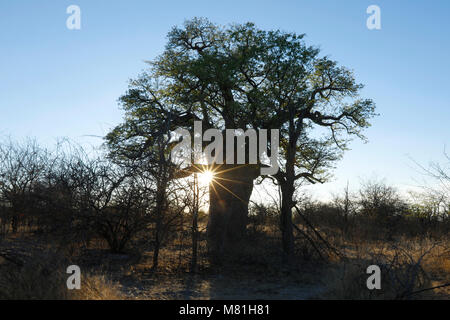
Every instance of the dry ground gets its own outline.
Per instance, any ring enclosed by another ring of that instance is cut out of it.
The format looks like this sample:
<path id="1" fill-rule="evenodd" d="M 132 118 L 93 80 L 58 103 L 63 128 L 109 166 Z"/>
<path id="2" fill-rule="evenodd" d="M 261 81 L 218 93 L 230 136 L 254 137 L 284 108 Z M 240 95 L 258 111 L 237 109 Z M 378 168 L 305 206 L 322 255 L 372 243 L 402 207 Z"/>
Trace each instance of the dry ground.
<path id="1" fill-rule="evenodd" d="M 180 239 L 175 239 L 162 250 L 158 272 L 151 271 L 151 249 L 139 254 L 110 254 L 102 241 L 93 242 L 89 248 L 76 247 L 57 250 L 34 236 L 27 235 L 3 240 L 0 244 L 0 250 L 13 252 L 30 267 L 21 268 L 4 258 L 0 258 L 0 299 L 134 299 L 290 299 L 294 300 L 313 299 L 394 299 L 402 289 L 401 282 L 409 280 L 416 261 L 426 252 L 420 263 L 420 271 L 415 279 L 414 290 L 450 282 L 450 247 L 448 241 L 436 243 L 430 240 L 413 241 L 404 239 L 398 243 L 347 243 L 342 240 L 337 243 L 346 256 L 346 260 L 331 257 L 327 262 L 320 261 L 312 256 L 307 259 L 303 256 L 290 268 L 283 267 L 278 252 L 278 242 L 270 238 L 264 240 L 257 237 L 243 247 L 243 251 L 222 267 L 212 266 L 208 263 L 203 242 L 200 247 L 199 271 L 195 274 L 189 273 L 189 247 L 180 245 Z M 365 287 L 367 264 L 377 263 L 391 266 L 394 276 L 400 279 L 398 284 L 383 282 L 383 292 L 374 294 Z M 83 273 L 81 292 L 68 292 L 65 288 L 65 267 L 70 264 L 79 264 Z M 429 291 L 406 298 L 413 299 L 450 299 L 450 291 L 448 287 Z"/>

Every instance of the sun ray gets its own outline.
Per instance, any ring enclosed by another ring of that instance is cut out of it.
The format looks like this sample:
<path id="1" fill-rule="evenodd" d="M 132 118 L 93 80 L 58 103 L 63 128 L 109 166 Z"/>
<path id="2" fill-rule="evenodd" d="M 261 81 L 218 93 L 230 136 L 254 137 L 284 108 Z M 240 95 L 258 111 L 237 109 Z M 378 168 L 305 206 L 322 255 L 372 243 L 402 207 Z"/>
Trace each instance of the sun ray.
<path id="1" fill-rule="evenodd" d="M 220 180 L 227 181 L 235 183 L 245 184 L 245 182 L 237 180 L 230 179 L 226 178 L 220 177 L 216 175 L 214 178 L 216 180 Z"/>
<path id="2" fill-rule="evenodd" d="M 199 174 L 199 183 L 205 186 L 210 186 L 215 194 L 219 195 L 217 188 L 219 186 L 228 192 L 241 201 L 246 202 L 223 184 L 219 182 L 219 180 L 228 182 L 244 184 L 245 182 L 237 180 L 225 178 L 221 176 L 224 173 L 239 169 L 249 165 L 243 164 L 245 165 L 236 166 L 229 168 L 222 169 L 223 164 L 219 164 L 213 165 L 202 164 L 198 165 L 194 164 L 193 167 L 194 169 L 189 170 L 190 172 Z"/>
<path id="3" fill-rule="evenodd" d="M 246 203 L 246 201 L 245 201 L 237 195 L 234 193 L 229 189 L 222 184 L 216 180 L 213 182 L 216 183 L 219 185 L 231 194 L 244 203 Z"/>

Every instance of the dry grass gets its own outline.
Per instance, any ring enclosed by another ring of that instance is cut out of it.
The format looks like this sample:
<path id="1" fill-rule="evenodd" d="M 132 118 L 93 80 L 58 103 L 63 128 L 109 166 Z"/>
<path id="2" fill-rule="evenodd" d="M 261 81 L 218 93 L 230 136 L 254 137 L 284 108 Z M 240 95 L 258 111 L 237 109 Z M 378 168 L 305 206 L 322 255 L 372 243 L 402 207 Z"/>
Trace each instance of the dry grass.
<path id="1" fill-rule="evenodd" d="M 188 235 L 176 237 L 167 242 L 161 250 L 159 269 L 155 272 L 150 272 L 152 253 L 151 248 L 145 248 L 141 260 L 129 262 L 107 252 L 102 243 L 93 241 L 87 250 L 79 248 L 62 253 L 36 253 L 36 248 L 32 250 L 32 260 L 21 268 L 0 258 L 0 299 L 64 299 L 87 300 L 144 299 L 325 299 L 450 299 L 450 288 L 438 289 L 412 295 L 407 294 L 423 289 L 439 285 L 450 281 L 450 241 L 435 241 L 402 237 L 392 241 L 342 237 L 332 229 L 319 229 L 323 236 L 335 247 L 346 256 L 347 260 L 328 257 L 327 261 L 320 260 L 308 243 L 299 236 L 296 241 L 297 256 L 294 265 L 288 268 L 282 263 L 280 251 L 279 233 L 267 228 L 250 230 L 249 237 L 241 243 L 239 250 L 227 257 L 224 266 L 211 265 L 208 260 L 204 233 L 199 244 L 199 271 L 196 275 L 188 274 L 191 250 Z M 81 290 L 68 290 L 66 286 L 67 275 L 64 268 L 71 264 L 62 255 L 90 266 L 82 268 Z M 382 290 L 368 290 L 366 284 L 367 277 L 366 268 L 374 263 L 382 268 Z M 22 242 L 13 238 L 14 245 L 31 250 L 31 243 L 38 243 L 33 237 L 33 241 Z"/>
<path id="2" fill-rule="evenodd" d="M 82 277 L 81 286 L 81 290 L 71 290 L 68 296 L 69 299 L 74 300 L 120 300 L 126 298 L 121 291 L 119 284 L 113 282 L 102 275 L 91 275 L 93 274 Z"/>
<path id="3" fill-rule="evenodd" d="M 123 299 L 126 297 L 121 293 L 119 285 L 109 280 L 104 276 L 92 274 L 82 274 L 81 286 L 81 290 L 68 290 L 66 282 L 69 275 L 65 273 L 66 264 L 62 263 L 63 259 L 52 257 L 46 261 L 35 261 L 28 263 L 21 267 L 17 265 L 4 260 L 0 261 L 0 300 L 110 300 Z"/>
<path id="4" fill-rule="evenodd" d="M 9 299 L 22 300 L 52 300 L 67 299 L 67 291 L 65 281 L 59 272 L 55 272 L 50 270 L 45 266 L 41 264 L 28 265 L 21 268 L 15 265 L 7 263 L 1 264 L 0 279 L 0 299 L 11 300 Z"/>
<path id="5" fill-rule="evenodd" d="M 429 241 L 413 241 L 404 239 L 395 243 L 359 243 L 355 248 L 347 249 L 350 259 L 333 266 L 328 273 L 324 282 L 327 288 L 326 293 L 319 298 L 327 299 L 450 299 L 450 293 L 449 288 L 437 289 L 418 293 L 418 292 L 450 281 L 450 268 L 449 243 L 433 243 Z M 367 289 L 366 281 L 369 276 L 366 272 L 366 268 L 373 264 L 380 266 L 382 283 L 381 290 L 371 290 Z"/>

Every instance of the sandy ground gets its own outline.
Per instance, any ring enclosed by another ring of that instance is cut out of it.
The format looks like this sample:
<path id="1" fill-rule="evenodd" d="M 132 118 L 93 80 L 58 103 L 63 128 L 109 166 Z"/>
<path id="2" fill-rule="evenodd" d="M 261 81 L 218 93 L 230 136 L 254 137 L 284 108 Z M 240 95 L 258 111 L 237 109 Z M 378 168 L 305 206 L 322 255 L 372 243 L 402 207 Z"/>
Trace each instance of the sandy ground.
<path id="1" fill-rule="evenodd" d="M 124 294 L 131 299 L 177 299 L 200 300 L 210 300 L 208 299 L 221 300 L 233 299 L 242 300 L 266 300 L 270 299 L 279 300 L 301 300 L 312 299 L 320 294 L 324 288 L 320 285 L 308 285 L 297 283 L 287 283 L 287 281 L 272 279 L 239 279 L 234 277 L 221 275 L 209 276 L 191 276 L 189 275 L 184 278 L 179 277 L 175 278 L 159 279 L 157 282 L 151 279 L 138 281 L 121 281 Z"/>

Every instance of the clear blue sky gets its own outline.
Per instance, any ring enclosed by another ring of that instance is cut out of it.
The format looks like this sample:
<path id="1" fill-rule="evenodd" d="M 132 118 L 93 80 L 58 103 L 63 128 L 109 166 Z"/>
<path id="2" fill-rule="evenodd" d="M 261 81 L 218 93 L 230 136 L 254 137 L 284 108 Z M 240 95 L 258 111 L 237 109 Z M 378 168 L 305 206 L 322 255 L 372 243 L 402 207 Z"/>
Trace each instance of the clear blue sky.
<path id="1" fill-rule="evenodd" d="M 337 164 L 334 182 L 315 188 L 318 194 L 325 194 L 343 185 L 349 180 L 351 185 L 358 184 L 360 178 L 378 175 L 402 189 L 417 185 L 417 173 L 407 155 L 424 164 L 432 160 L 440 160 L 445 143 L 449 149 L 450 91 L 450 0 L 423 1 L 338 0 L 254 1 L 200 1 L 72 0 L 8 1 L 2 0 L 0 6 L 0 135 L 10 135 L 15 138 L 30 136 L 35 137 L 44 144 L 52 144 L 57 137 L 68 137 L 82 143 L 100 144 L 101 139 L 86 136 L 104 136 L 112 126 L 121 122 L 122 113 L 117 104 L 117 98 L 126 91 L 128 79 L 135 77 L 145 67 L 144 60 L 151 60 L 163 51 L 169 29 L 194 16 L 206 17 L 220 24 L 251 21 L 265 29 L 279 29 L 307 34 L 307 43 L 320 46 L 322 52 L 355 71 L 357 80 L 365 84 L 364 95 L 375 100 L 380 114 L 366 134 L 370 142 L 366 144 L 355 141 L 343 160 Z M 80 6 L 82 13 L 82 30 L 67 30 L 66 25 L 66 8 L 72 4 Z M 381 7 L 382 29 L 369 31 L 366 27 L 366 9 L 371 3 Z"/>

